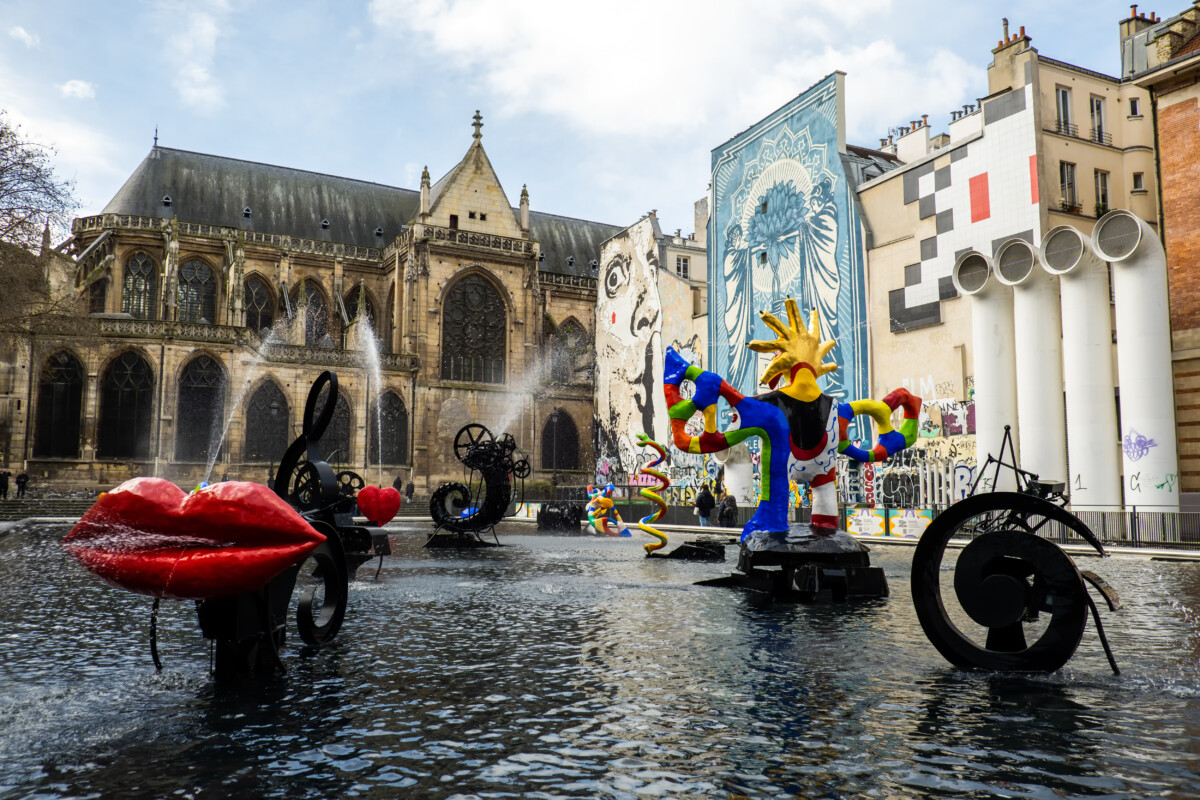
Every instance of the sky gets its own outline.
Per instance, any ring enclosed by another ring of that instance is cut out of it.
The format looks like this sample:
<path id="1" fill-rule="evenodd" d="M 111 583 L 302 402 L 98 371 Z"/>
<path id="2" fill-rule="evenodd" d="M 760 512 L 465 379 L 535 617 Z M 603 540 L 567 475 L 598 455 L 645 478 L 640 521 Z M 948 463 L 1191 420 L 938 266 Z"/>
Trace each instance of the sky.
<path id="1" fill-rule="evenodd" d="M 601 4 L 554 0 L 293 0 L 286 2 L 209 0 L 0 0 L 0 106 L 29 139 L 54 147 L 58 176 L 74 181 L 80 216 L 99 212 L 148 153 L 157 128 L 159 145 L 417 189 L 424 165 L 435 182 L 460 160 L 470 143 L 475 109 L 483 114 L 483 144 L 512 203 L 527 184 L 533 210 L 627 226 L 655 208 L 664 231 L 694 231 L 693 204 L 707 193 L 712 150 L 835 70 L 846 71 L 847 142 L 876 147 L 889 130 L 927 113 L 934 132 L 946 130 L 950 111 L 986 95 L 986 70 L 1006 16 L 1014 33 L 1023 25 L 1040 54 L 1112 75 L 1119 71 L 1118 22 L 1129 14 L 1129 4 L 1112 0 L 1056 2 L 903 2 L 899 0 L 608 0 Z M 1167 18 L 1185 8 L 1143 6 Z"/>

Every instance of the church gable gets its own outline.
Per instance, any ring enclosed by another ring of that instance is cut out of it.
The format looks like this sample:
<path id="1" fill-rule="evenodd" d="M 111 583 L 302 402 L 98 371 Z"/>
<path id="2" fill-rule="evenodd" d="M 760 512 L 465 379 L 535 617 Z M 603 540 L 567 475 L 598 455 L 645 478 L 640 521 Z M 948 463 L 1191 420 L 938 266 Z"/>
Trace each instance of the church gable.
<path id="1" fill-rule="evenodd" d="M 476 111 L 474 140 L 463 159 L 445 176 L 434 185 L 430 192 L 430 222 L 435 225 L 517 238 L 523 237 L 518 218 L 506 195 L 481 143 L 481 118 Z"/>

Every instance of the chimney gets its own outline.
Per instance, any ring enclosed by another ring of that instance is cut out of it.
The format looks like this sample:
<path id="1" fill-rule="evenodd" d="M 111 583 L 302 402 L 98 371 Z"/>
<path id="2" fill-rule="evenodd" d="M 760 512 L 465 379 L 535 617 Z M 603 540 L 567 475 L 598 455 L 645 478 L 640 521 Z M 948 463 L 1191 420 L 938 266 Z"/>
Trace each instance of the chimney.
<path id="1" fill-rule="evenodd" d="M 922 114 L 921 118 L 922 126 L 923 127 L 927 126 L 928 124 L 928 114 Z"/>
<path id="2" fill-rule="evenodd" d="M 1009 40 L 1009 23 L 1006 17 L 1002 18 L 1003 34 L 1003 41 L 1006 42 Z"/>

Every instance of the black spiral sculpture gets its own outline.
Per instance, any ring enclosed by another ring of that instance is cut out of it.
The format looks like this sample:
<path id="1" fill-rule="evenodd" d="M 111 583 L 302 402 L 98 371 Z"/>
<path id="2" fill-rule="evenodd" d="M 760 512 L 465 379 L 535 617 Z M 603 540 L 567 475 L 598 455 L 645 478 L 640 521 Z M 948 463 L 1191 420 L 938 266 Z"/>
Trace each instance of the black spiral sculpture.
<path id="1" fill-rule="evenodd" d="M 936 517 L 921 536 L 912 560 L 911 587 L 918 620 L 931 643 L 951 664 L 964 669 L 1053 672 L 1067 663 L 1082 641 L 1089 610 L 1112 670 L 1120 673 L 1105 636 L 1098 611 L 1086 584 L 1097 588 L 1113 612 L 1121 606 L 1116 592 L 1095 573 L 1079 570 L 1066 552 L 1040 533 L 1056 529 L 1075 534 L 1103 557 L 1105 548 L 1089 528 L 1065 508 L 1060 484 L 1036 480 L 1037 476 L 1003 460 L 1003 446 L 1001 460 L 989 456 L 988 464 L 1013 469 L 1019 491 L 982 493 L 967 497 Z M 952 539 L 970 538 L 958 556 L 953 575 L 953 594 L 964 616 L 959 627 L 948 613 L 941 580 L 943 555 Z M 1006 430 L 1005 444 L 1012 450 Z"/>
<path id="2" fill-rule="evenodd" d="M 438 534 L 442 531 L 471 536 L 479 543 L 485 543 L 481 533 L 491 530 L 495 539 L 494 526 L 503 519 L 513 499 L 513 478 L 524 480 L 532 471 L 527 459 L 514 459 L 516 444 L 512 436 L 506 433 L 497 438 L 483 424 L 471 423 L 458 430 L 454 442 L 454 452 L 457 459 L 472 471 L 468 483 L 446 482 L 432 493 L 429 510 L 436 529 L 426 545 L 433 545 L 442 541 Z"/>
<path id="3" fill-rule="evenodd" d="M 349 580 L 359 566 L 374 556 L 382 557 L 390 552 L 386 534 L 355 524 L 355 493 L 365 482 L 355 472 L 334 473 L 321 452 L 320 441 L 330 422 L 339 397 L 336 372 L 324 371 L 309 391 L 300 434 L 286 450 L 276 474 L 275 491 L 327 538 L 304 562 L 287 569 L 258 592 L 197 603 L 197 610 L 203 635 L 215 641 L 214 672 L 219 679 L 264 677 L 285 672 L 278 652 L 284 638 L 288 605 L 302 569 L 310 568 L 299 598 L 296 623 L 302 640 L 309 645 L 321 647 L 335 638 L 345 618 Z M 318 416 L 317 406 L 326 387 L 328 391 Z"/>

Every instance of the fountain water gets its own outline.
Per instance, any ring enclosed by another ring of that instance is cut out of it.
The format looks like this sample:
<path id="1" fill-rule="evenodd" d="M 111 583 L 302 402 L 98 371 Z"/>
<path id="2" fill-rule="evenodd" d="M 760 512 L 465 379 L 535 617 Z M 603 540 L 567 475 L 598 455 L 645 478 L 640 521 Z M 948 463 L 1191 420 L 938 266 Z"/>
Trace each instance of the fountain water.
<path id="1" fill-rule="evenodd" d="M 383 487 L 383 455 L 384 451 L 383 440 L 382 409 L 383 382 L 379 349 L 370 316 L 361 310 L 355 322 L 356 327 L 361 326 L 358 330 L 359 346 L 366 356 L 368 368 L 375 385 L 375 412 L 377 443 L 377 456 L 378 484 Z M 364 460 L 369 462 L 369 446 Z"/>
<path id="2" fill-rule="evenodd" d="M 245 379 L 238 388 L 229 409 L 229 413 L 220 424 L 220 429 L 214 424 L 203 482 L 210 481 L 212 472 L 220 453 L 232 422 L 236 416 L 252 385 L 259 375 L 269 345 L 285 341 L 289 320 L 281 319 L 274 324 L 263 341 L 262 346 L 254 355 L 248 366 Z"/>

